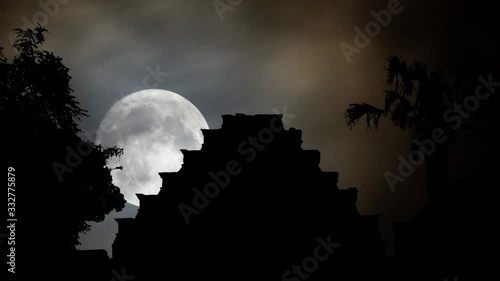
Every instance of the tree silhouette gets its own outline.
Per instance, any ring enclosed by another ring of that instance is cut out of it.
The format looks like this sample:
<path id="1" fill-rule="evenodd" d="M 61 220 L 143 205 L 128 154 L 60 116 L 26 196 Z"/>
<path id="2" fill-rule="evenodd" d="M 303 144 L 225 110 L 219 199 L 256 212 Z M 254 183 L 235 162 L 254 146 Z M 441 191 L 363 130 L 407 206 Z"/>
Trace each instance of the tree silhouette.
<path id="1" fill-rule="evenodd" d="M 432 139 L 432 132 L 436 129 L 442 129 L 447 136 L 446 141 L 440 144 L 435 144 L 435 151 L 424 156 L 427 170 L 429 195 L 431 200 L 435 199 L 439 200 L 443 196 L 448 184 L 447 158 L 449 147 L 455 136 L 450 124 L 444 121 L 443 114 L 450 106 L 460 98 L 460 83 L 459 79 L 453 86 L 448 85 L 441 73 L 437 71 L 428 73 L 425 63 L 416 61 L 409 65 L 403 58 L 395 56 L 389 56 L 385 68 L 387 73 L 386 82 L 392 89 L 383 91 L 385 95 L 384 107 L 380 108 L 364 103 L 350 104 L 344 115 L 348 125 L 351 129 L 361 118 L 365 117 L 367 129 L 377 128 L 381 117 L 388 118 L 396 126 L 402 130 L 408 132 L 413 142 L 412 149 L 419 149 L 419 145 Z"/>
<path id="2" fill-rule="evenodd" d="M 12 45 L 18 52 L 10 62 L 0 48 L 0 107 L 2 118 L 2 128 L 9 134 L 2 141 L 7 149 L 7 158 L 15 168 L 19 175 L 17 187 L 18 216 L 23 218 L 22 234 L 27 236 L 23 246 L 31 248 L 29 253 L 45 254 L 68 253 L 76 248 L 79 234 L 89 230 L 89 222 L 99 222 L 112 210 L 120 211 L 124 206 L 125 200 L 118 187 L 112 185 L 111 169 L 108 165 L 108 159 L 121 156 L 122 150 L 116 147 L 104 148 L 83 139 L 79 136 L 80 130 L 77 123 L 81 118 L 88 116 L 86 110 L 80 108 L 70 85 L 69 69 L 62 63 L 62 59 L 47 51 L 41 49 L 40 45 L 44 43 L 46 29 L 39 26 L 34 29 L 16 29 L 17 39 Z M 32 250 L 37 248 L 40 253 Z"/>

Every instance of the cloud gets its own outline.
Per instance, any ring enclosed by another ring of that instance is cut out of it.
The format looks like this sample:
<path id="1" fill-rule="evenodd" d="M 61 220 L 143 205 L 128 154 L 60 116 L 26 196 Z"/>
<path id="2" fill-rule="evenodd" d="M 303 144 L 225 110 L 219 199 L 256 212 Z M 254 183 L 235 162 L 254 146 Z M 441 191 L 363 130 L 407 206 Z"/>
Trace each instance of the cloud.
<path id="1" fill-rule="evenodd" d="M 408 185 L 408 192 L 397 198 L 384 195 L 388 190 L 383 179 L 384 170 L 397 166 L 397 156 L 409 149 L 408 138 L 385 122 L 379 132 L 365 132 L 364 127 L 349 131 L 343 119 L 343 112 L 349 103 L 361 101 L 380 104 L 383 98 L 384 58 L 392 53 L 428 62 L 430 69 L 439 68 L 453 76 L 458 65 L 471 54 L 479 54 L 490 70 L 498 66 L 495 38 L 494 10 L 483 0 L 472 5 L 453 1 L 400 1 L 406 10 L 395 17 L 349 65 L 339 47 L 340 42 L 353 40 L 355 26 L 363 26 L 373 19 L 369 12 L 387 7 L 387 0 L 367 1 L 309 1 L 301 0 L 245 1 L 233 11 L 226 14 L 224 22 L 220 21 L 211 1 L 155 0 L 145 2 L 128 0 L 114 1 L 85 1 L 71 1 L 46 25 L 50 32 L 46 47 L 61 57 L 71 70 L 75 94 L 83 107 L 89 110 L 91 117 L 82 121 L 81 126 L 88 130 L 95 129 L 113 103 L 131 92 L 133 88 L 142 85 L 147 66 L 154 67 L 159 64 L 162 70 L 172 73 L 157 86 L 181 94 L 197 106 L 206 118 L 210 127 L 220 127 L 221 114 L 238 112 L 249 113 L 270 113 L 272 108 L 287 106 L 290 112 L 298 115 L 292 125 L 304 131 L 304 147 L 318 149 L 322 152 L 322 169 L 340 171 L 341 185 L 358 185 L 360 190 L 359 208 L 368 214 L 386 212 L 399 198 L 411 206 L 411 195 L 421 194 L 409 186 L 420 186 L 421 177 Z M 5 0 L 0 13 L 0 35 L 20 26 L 22 17 L 32 15 L 40 7 L 33 1 Z M 0 36 L 0 45 L 9 45 L 6 36 Z M 132 130 L 142 130 L 139 125 Z"/>

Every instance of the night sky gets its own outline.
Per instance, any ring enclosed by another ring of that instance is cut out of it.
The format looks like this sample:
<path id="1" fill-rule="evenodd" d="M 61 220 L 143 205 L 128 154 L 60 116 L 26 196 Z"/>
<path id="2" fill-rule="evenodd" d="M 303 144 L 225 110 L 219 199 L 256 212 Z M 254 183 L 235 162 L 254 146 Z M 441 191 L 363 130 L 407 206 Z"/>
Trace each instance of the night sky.
<path id="1" fill-rule="evenodd" d="M 134 1 L 128 0 L 113 1 L 81 0 L 42 1 L 4 0 L 0 12 L 0 46 L 6 47 L 5 54 L 12 57 L 8 33 L 14 28 L 23 27 L 26 20 L 32 22 L 35 14 L 49 31 L 44 48 L 60 56 L 71 71 L 74 94 L 82 107 L 88 110 L 90 117 L 80 121 L 81 129 L 95 130 L 109 108 L 121 98 L 145 85 L 142 80 L 157 68 L 162 74 L 148 81 L 150 86 L 176 92 L 195 104 L 206 119 L 210 128 L 220 128 L 222 114 L 241 113 L 274 113 L 273 108 L 297 116 L 286 126 L 303 129 L 303 149 L 320 149 L 322 160 L 320 165 L 323 170 L 340 172 L 339 188 L 359 187 L 358 209 L 363 214 L 381 214 L 381 230 L 385 239 L 391 242 L 390 224 L 395 221 L 405 221 L 412 217 L 427 203 L 424 166 L 392 193 L 383 175 L 385 171 L 396 171 L 400 155 L 409 155 L 410 140 L 407 134 L 396 129 L 385 119 L 378 130 L 367 131 L 362 123 L 350 131 L 344 119 L 344 112 L 350 103 L 365 102 L 383 107 L 385 73 L 383 69 L 386 57 L 393 54 L 400 55 L 410 61 L 417 59 L 427 63 L 429 69 L 441 69 L 453 80 L 459 65 L 471 58 L 479 62 L 481 74 L 493 73 L 493 80 L 499 80 L 498 31 L 494 18 L 497 12 L 487 1 L 474 1 L 467 4 L 458 1 L 402 0 L 399 5 L 400 13 L 392 15 L 390 22 L 357 54 L 353 54 L 348 62 L 339 45 L 343 42 L 353 45 L 356 27 L 364 30 L 367 23 L 374 20 L 371 10 L 377 12 L 399 1 L 375 0 L 326 1 L 286 0 L 259 1 L 245 0 L 220 16 L 211 0 Z M 468 140 L 465 136 L 453 147 L 450 165 L 452 180 L 457 180 L 493 159 L 484 149 L 498 141 L 498 137 L 484 137 L 479 130 Z M 42 5 L 49 2 L 58 4 L 58 8 L 44 18 Z M 101 247 L 99 243 L 87 241 L 86 248 Z M 487 112 L 490 101 L 480 106 Z"/>

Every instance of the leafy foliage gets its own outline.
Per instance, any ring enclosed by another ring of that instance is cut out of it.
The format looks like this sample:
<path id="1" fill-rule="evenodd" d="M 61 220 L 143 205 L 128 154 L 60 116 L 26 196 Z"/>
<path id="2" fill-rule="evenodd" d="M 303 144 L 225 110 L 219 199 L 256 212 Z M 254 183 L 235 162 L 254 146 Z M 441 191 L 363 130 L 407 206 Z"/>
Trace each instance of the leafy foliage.
<path id="1" fill-rule="evenodd" d="M 448 189 L 448 165 L 447 158 L 450 144 L 456 136 L 457 132 L 451 128 L 450 124 L 445 122 L 443 116 L 447 109 L 460 99 L 462 80 L 465 73 L 459 73 L 458 78 L 453 87 L 447 84 L 443 74 L 437 71 L 429 73 L 425 64 L 418 61 L 408 64 L 403 58 L 395 56 L 389 56 L 385 68 L 387 74 L 385 83 L 392 88 L 385 91 L 384 107 L 380 108 L 364 103 L 350 104 L 345 113 L 346 122 L 351 129 L 361 118 L 365 117 L 367 129 L 378 128 L 380 117 L 387 117 L 396 127 L 408 132 L 412 141 L 412 150 L 422 149 L 416 144 L 432 138 L 432 132 L 436 129 L 443 130 L 447 139 L 442 143 L 434 145 L 434 151 L 425 155 L 425 160 L 427 171 L 427 186 L 431 200 L 441 200 Z"/>
<path id="2" fill-rule="evenodd" d="M 409 65 L 403 58 L 395 56 L 389 56 L 385 68 L 387 73 L 386 83 L 393 88 L 389 90 L 384 90 L 385 95 L 384 108 L 378 108 L 368 104 L 362 103 L 350 104 L 345 113 L 347 123 L 351 129 L 361 118 L 365 117 L 367 129 L 378 128 L 380 117 L 388 117 L 394 125 L 403 130 L 408 131 L 412 139 L 423 139 L 429 136 L 429 135 L 434 128 L 443 128 L 446 132 L 451 134 L 452 130 L 443 120 L 442 115 L 448 107 L 456 101 L 457 95 L 450 95 L 454 90 L 446 82 L 442 74 L 436 71 L 428 74 L 426 66 L 423 62 L 416 61 Z"/>
<path id="3" fill-rule="evenodd" d="M 50 248 L 70 248 L 78 244 L 78 234 L 89 230 L 89 221 L 99 222 L 112 210 L 120 211 L 124 206 L 125 200 L 118 187 L 112 184 L 111 170 L 108 166 L 109 159 L 120 156 L 123 150 L 116 147 L 104 148 L 82 139 L 78 136 L 80 132 L 78 121 L 87 116 L 87 111 L 81 108 L 73 93 L 70 83 L 69 69 L 63 64 L 62 59 L 39 47 L 45 40 L 46 29 L 38 25 L 34 30 L 16 29 L 17 39 L 12 45 L 18 52 L 10 62 L 0 48 L 0 106 L 2 117 L 2 126 L 13 138 L 4 138 L 9 149 L 8 158 L 16 162 L 16 169 L 25 175 L 24 189 L 20 189 L 26 207 L 21 210 L 32 231 L 38 231 L 37 236 L 53 243 Z M 40 234 L 40 230 L 48 224 L 51 228 L 50 235 Z M 56 176 L 58 172 L 54 167 L 54 162 L 64 169 L 61 177 Z M 48 223 L 56 217 L 58 222 L 53 224 Z"/>

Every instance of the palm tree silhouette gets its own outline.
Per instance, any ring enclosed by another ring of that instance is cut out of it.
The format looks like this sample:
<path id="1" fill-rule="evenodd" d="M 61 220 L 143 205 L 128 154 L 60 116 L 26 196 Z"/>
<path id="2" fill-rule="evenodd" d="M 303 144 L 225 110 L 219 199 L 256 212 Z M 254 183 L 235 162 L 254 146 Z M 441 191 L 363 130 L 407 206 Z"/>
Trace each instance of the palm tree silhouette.
<path id="1" fill-rule="evenodd" d="M 388 56 L 385 68 L 387 73 L 386 82 L 392 89 L 383 91 L 386 95 L 383 109 L 364 103 L 350 104 L 345 113 L 345 117 L 348 125 L 351 129 L 361 118 L 365 117 L 367 129 L 377 128 L 381 117 L 388 118 L 396 126 L 402 130 L 408 132 L 413 142 L 412 149 L 419 149 L 417 143 L 421 144 L 425 140 L 430 140 L 434 129 L 439 128 L 443 130 L 447 136 L 446 142 L 439 144 L 435 144 L 434 152 L 424 156 L 427 172 L 429 197 L 431 201 L 440 199 L 444 195 L 448 185 L 447 157 L 449 148 L 455 134 L 450 125 L 444 121 L 443 114 L 460 96 L 460 83 L 458 79 L 453 87 L 447 84 L 443 75 L 439 71 L 428 72 L 425 64 L 419 61 L 415 61 L 410 66 L 402 57 Z"/>

